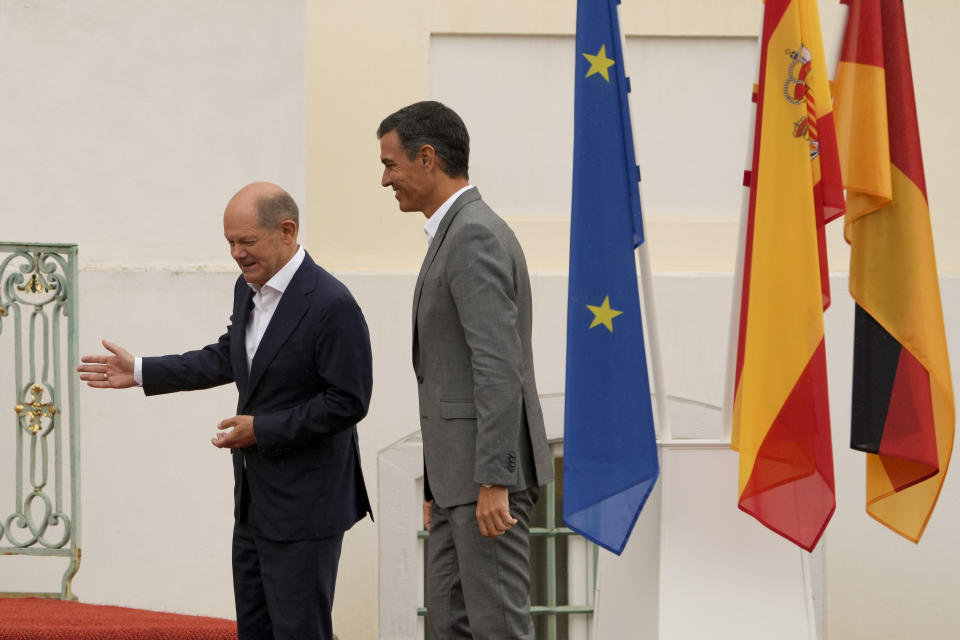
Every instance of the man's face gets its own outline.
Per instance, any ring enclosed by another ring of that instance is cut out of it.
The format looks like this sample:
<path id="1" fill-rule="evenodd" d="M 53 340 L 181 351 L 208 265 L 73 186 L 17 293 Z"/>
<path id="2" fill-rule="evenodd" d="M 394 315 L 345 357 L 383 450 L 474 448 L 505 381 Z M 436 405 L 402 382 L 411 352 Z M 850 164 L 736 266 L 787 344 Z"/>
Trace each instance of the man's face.
<path id="1" fill-rule="evenodd" d="M 283 235 L 280 227 L 271 231 L 260 227 L 255 207 L 252 203 L 231 201 L 224 214 L 224 235 L 230 246 L 231 257 L 236 261 L 246 282 L 259 287 L 266 283 L 286 262 L 286 254 Z"/>
<path id="2" fill-rule="evenodd" d="M 381 162 L 385 165 L 381 184 L 385 187 L 389 186 L 393 188 L 400 210 L 405 212 L 416 211 L 424 211 L 428 205 L 431 187 L 428 174 L 419 155 L 412 160 L 408 158 L 406 152 L 401 145 L 395 129 L 383 135 L 380 140 L 381 152 Z"/>

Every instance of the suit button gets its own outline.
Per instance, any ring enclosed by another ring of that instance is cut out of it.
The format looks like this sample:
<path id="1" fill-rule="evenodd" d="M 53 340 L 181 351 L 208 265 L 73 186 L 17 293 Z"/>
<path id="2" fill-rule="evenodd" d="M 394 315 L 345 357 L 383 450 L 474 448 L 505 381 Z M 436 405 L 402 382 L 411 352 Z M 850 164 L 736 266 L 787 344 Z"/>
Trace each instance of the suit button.
<path id="1" fill-rule="evenodd" d="M 425 415 L 421 415 L 421 419 L 427 419 L 427 416 Z"/>
<path id="2" fill-rule="evenodd" d="M 424 379 L 422 375 L 418 375 L 416 378 L 418 384 L 423 384 L 424 380 Z"/>

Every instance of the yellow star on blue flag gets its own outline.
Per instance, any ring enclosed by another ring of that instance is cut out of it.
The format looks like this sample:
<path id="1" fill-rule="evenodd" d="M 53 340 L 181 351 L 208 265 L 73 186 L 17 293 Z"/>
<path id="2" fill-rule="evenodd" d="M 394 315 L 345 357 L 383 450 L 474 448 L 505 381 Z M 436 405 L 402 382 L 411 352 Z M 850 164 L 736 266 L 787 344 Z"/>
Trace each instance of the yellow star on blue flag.
<path id="1" fill-rule="evenodd" d="M 590 67 L 585 77 L 589 77 L 595 74 L 600 74 L 608 83 L 610 80 L 608 69 L 615 64 L 615 60 L 609 59 L 606 55 L 605 43 L 596 55 L 585 53 L 581 54 L 590 62 Z"/>
<path id="2" fill-rule="evenodd" d="M 601 324 L 604 325 L 612 334 L 614 331 L 612 321 L 613 318 L 622 315 L 622 311 L 611 308 L 609 302 L 609 296 L 606 296 L 600 306 L 586 305 L 589 310 L 594 314 L 593 320 L 589 327 L 591 329 Z"/>

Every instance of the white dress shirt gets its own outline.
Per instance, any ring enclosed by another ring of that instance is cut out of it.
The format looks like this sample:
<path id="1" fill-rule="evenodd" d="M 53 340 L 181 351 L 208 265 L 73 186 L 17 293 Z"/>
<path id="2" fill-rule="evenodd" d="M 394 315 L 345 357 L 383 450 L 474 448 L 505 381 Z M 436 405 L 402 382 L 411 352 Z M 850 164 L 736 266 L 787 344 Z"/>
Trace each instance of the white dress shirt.
<path id="1" fill-rule="evenodd" d="M 262 286 L 249 285 L 254 291 L 253 302 L 254 306 L 247 324 L 245 341 L 248 369 L 248 373 L 252 367 L 252 362 L 258 347 L 282 296 L 297 270 L 301 265 L 305 256 L 305 251 L 301 246 L 290 260 Z"/>
<path id="2" fill-rule="evenodd" d="M 296 272 L 302 264 L 305 257 L 305 250 L 300 245 L 294 256 L 275 274 L 263 286 L 249 285 L 254 292 L 253 301 L 254 307 L 251 312 L 247 323 L 245 341 L 248 369 L 248 373 L 252 366 L 252 362 L 258 347 L 282 296 Z M 135 358 L 134 379 L 136 384 L 142 386 L 142 357 Z"/>
<path id="3" fill-rule="evenodd" d="M 467 190 L 474 187 L 471 185 L 467 185 L 456 192 L 447 199 L 427 220 L 424 226 L 424 231 L 427 237 L 428 246 L 431 243 L 441 223 L 443 218 L 447 213 L 456 199 Z"/>

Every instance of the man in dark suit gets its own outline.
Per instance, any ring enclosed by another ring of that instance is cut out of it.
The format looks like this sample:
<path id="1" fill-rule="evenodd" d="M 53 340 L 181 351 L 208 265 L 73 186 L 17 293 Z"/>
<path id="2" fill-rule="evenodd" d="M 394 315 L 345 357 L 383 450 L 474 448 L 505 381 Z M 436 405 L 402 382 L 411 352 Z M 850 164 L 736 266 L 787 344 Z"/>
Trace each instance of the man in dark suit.
<path id="1" fill-rule="evenodd" d="M 554 477 L 534 375 L 531 340 L 532 326 L 531 288 L 523 252 L 512 231 L 482 200 L 478 191 L 468 183 L 469 136 L 460 116 L 438 102 L 419 102 L 388 116 L 378 128 L 384 172 L 381 185 L 393 188 L 401 210 L 423 212 L 429 245 L 415 288 L 413 307 L 413 366 L 417 377 L 425 469 L 424 525 L 429 531 L 426 599 L 429 637 L 438 640 L 534 640 L 529 597 L 529 518 L 541 486 Z"/>
<path id="2" fill-rule="evenodd" d="M 224 214 L 224 234 L 242 274 L 236 283 L 230 326 L 215 344 L 179 355 L 138 359 L 110 341 L 102 343 L 113 354 L 82 357 L 81 378 L 94 388 L 124 388 L 141 385 L 147 395 L 199 389 L 235 382 L 239 393 L 236 415 L 221 422 L 213 445 L 232 450 L 235 482 L 235 526 L 233 538 L 234 587 L 240 639 L 332 639 L 331 611 L 343 533 L 371 511 L 360 464 L 356 424 L 366 414 L 372 389 L 372 362 L 368 331 L 361 311 L 347 288 L 313 261 L 297 243 L 298 215 L 296 204 L 284 190 L 267 182 L 246 186 L 229 201 Z"/>

